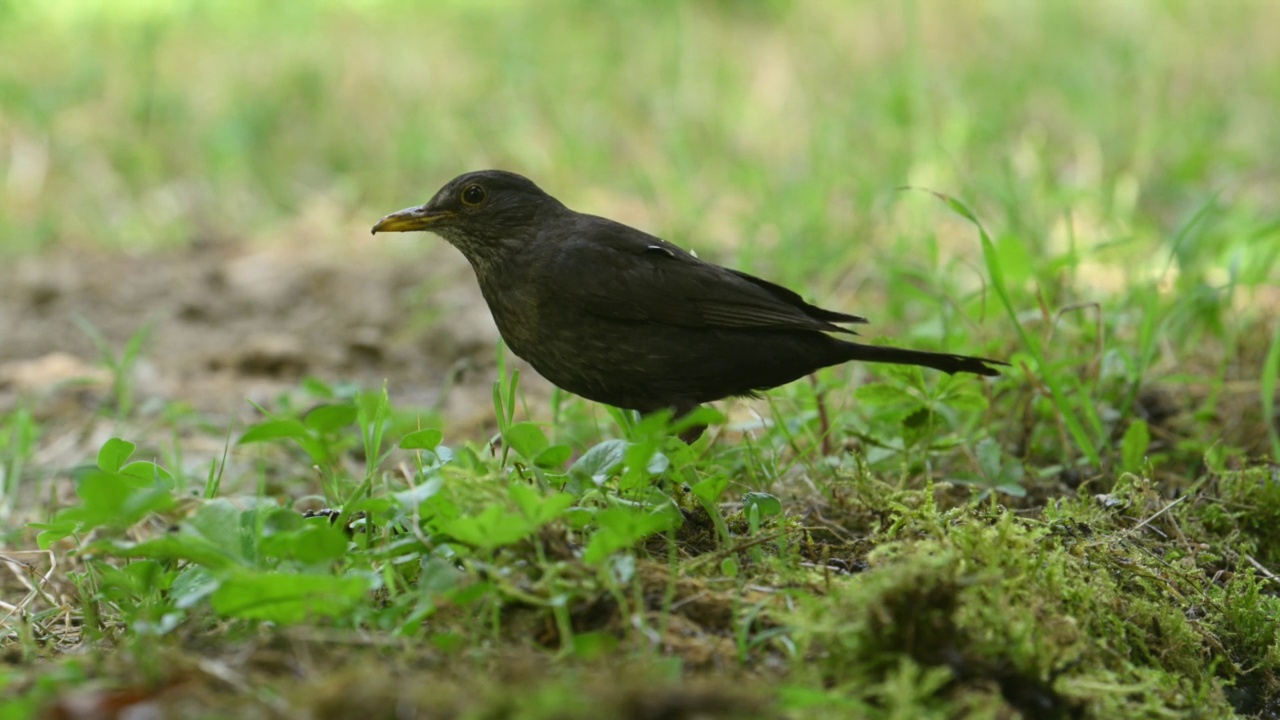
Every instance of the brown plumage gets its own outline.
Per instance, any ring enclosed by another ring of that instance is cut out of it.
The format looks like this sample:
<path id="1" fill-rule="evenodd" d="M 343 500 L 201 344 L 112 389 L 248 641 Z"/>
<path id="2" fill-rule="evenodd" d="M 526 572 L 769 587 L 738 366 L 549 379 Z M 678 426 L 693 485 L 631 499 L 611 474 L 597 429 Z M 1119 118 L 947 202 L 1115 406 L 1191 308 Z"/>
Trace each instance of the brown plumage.
<path id="1" fill-rule="evenodd" d="M 854 360 L 925 366 L 950 373 L 967 372 L 992 377 L 1003 362 L 976 357 L 861 344 L 845 338 L 855 334 L 841 325 L 865 323 L 865 318 L 815 307 L 790 290 L 750 275 L 703 261 L 671 243 L 615 221 L 572 211 L 521 175 L 489 169 L 465 174 L 446 184 L 427 204 L 387 215 L 375 225 L 372 232 L 425 230 L 438 234 L 460 250 L 471 264 L 501 334 L 510 349 L 558 387 L 592 400 L 645 413 L 669 407 L 679 416 L 708 401 L 752 394 L 790 382 L 823 367 Z"/>

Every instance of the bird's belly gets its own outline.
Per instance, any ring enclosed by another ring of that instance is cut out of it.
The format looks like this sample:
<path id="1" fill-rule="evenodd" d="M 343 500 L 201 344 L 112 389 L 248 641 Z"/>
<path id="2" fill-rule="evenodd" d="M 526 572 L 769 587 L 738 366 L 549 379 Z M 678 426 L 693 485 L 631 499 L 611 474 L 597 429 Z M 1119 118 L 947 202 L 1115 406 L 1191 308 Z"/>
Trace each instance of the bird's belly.
<path id="1" fill-rule="evenodd" d="M 500 286 L 493 277 L 482 278 L 481 286 L 500 333 L 509 348 L 555 386 L 594 401 L 645 412 L 666 407 L 689 409 L 700 403 L 780 385 L 823 366 L 844 360 L 836 341 L 824 334 L 804 331 L 686 327 L 598 315 L 584 307 L 560 302 L 554 292 L 533 278 L 508 276 Z"/>
<path id="2" fill-rule="evenodd" d="M 762 333 L 680 328 L 605 320 L 592 315 L 568 313 L 557 318 L 541 316 L 537 322 L 499 328 L 510 349 L 555 386 L 594 401 L 645 412 L 667 407 L 688 409 L 700 403 L 783 384 L 838 360 L 831 352 L 834 341 L 820 334 Z"/>
<path id="3" fill-rule="evenodd" d="M 665 372 L 661 362 L 655 363 L 652 354 L 612 329 L 592 322 L 590 318 L 560 316 L 535 323 L 499 323 L 499 329 L 509 348 L 518 356 L 530 363 L 538 373 L 558 387 L 586 398 L 623 407 L 637 407 L 631 398 L 648 379 Z"/>

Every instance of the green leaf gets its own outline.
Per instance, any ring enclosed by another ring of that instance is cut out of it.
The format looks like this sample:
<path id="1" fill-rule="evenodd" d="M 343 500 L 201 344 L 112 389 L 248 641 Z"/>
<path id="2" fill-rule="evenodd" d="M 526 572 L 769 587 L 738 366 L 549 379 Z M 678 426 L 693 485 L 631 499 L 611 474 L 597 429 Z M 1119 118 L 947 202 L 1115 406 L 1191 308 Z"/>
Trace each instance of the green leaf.
<path id="1" fill-rule="evenodd" d="M 1001 452 L 999 447 L 991 438 L 985 438 L 980 441 L 975 449 L 975 453 L 981 470 L 988 482 L 993 483 L 997 482 L 1001 475 Z"/>
<path id="2" fill-rule="evenodd" d="M 293 624 L 320 617 L 334 617 L 345 613 L 362 600 L 371 588 L 370 579 L 356 575 L 328 576 L 317 575 L 253 574 L 245 573 L 225 579 L 211 595 L 211 603 L 215 611 L 224 616 L 289 624 Z"/>
<path id="3" fill-rule="evenodd" d="M 1135 419 L 1126 430 L 1121 443 L 1122 469 L 1127 472 L 1138 473 L 1141 469 L 1150 445 L 1150 431 L 1147 422 L 1141 419 Z"/>
<path id="4" fill-rule="evenodd" d="M 586 508 L 579 506 L 575 506 L 565 510 L 563 514 L 570 527 L 575 530 L 581 530 L 587 527 L 594 519 L 596 512 L 594 508 Z"/>
<path id="5" fill-rule="evenodd" d="M 246 444 L 284 439 L 291 439 L 317 464 L 327 464 L 329 455 L 324 444 L 320 443 L 308 428 L 301 422 L 295 419 L 265 421 L 251 426 L 239 439 L 238 444 Z"/>
<path id="6" fill-rule="evenodd" d="M 745 510 L 753 507 L 757 508 L 761 517 L 768 517 L 780 515 L 782 512 L 782 504 L 777 498 L 767 493 L 759 492 L 748 492 L 743 494 L 742 499 Z"/>
<path id="7" fill-rule="evenodd" d="M 517 542 L 532 533 L 536 527 L 534 523 L 521 514 L 508 512 L 495 505 L 488 507 L 478 515 L 460 517 L 442 522 L 440 531 L 465 544 L 489 550 L 505 545 Z"/>
<path id="8" fill-rule="evenodd" d="M 953 389 L 942 398 L 946 405 L 956 410 L 972 412 L 980 412 L 987 409 L 989 403 L 986 397 L 977 390 L 977 384 L 973 382 L 966 382 L 953 385 Z"/>
<path id="9" fill-rule="evenodd" d="M 258 510 L 254 508 L 243 509 L 225 498 L 219 498 L 203 503 L 197 511 L 180 525 L 178 536 L 197 537 L 218 548 L 238 563 L 253 564 L 257 558 L 256 546 L 257 534 L 255 527 Z"/>
<path id="10" fill-rule="evenodd" d="M 322 521 L 327 522 L 328 518 L 305 518 L 295 510 L 284 508 L 265 509 L 262 514 L 261 524 L 261 535 L 265 537 L 270 535 L 290 532 L 300 530 L 307 522 Z"/>
<path id="11" fill-rule="evenodd" d="M 511 425 L 501 432 L 503 441 L 513 450 L 522 457 L 531 461 L 549 446 L 549 442 L 543 431 L 537 424 L 529 422 L 519 422 Z"/>
<path id="12" fill-rule="evenodd" d="M 570 475 L 580 479 L 589 480 L 599 487 L 622 467 L 628 443 L 621 439 L 610 439 L 602 442 L 592 447 L 577 460 L 569 469 Z"/>
<path id="13" fill-rule="evenodd" d="M 527 485 L 519 483 L 513 483 L 509 488 L 509 494 L 525 516 L 531 521 L 539 526 L 556 518 L 574 502 L 574 496 L 568 493 L 554 493 L 545 497 L 541 496 L 537 491 Z"/>
<path id="14" fill-rule="evenodd" d="M 274 533 L 263 537 L 261 543 L 261 551 L 263 555 L 310 564 L 323 563 L 340 558 L 347 553 L 349 542 L 344 530 L 334 525 L 326 518 L 315 518 L 298 529 Z"/>
<path id="15" fill-rule="evenodd" d="M 923 441 L 926 442 L 936 437 L 940 418 L 930 407 L 920 406 L 901 420 L 903 442 L 908 446 L 913 446 Z"/>
<path id="16" fill-rule="evenodd" d="M 887 364 L 877 367 L 877 372 L 895 383 L 901 388 L 914 388 L 919 389 L 924 387 L 924 375 L 920 367 L 912 365 L 903 365 Z"/>
<path id="17" fill-rule="evenodd" d="M 606 560 L 615 552 L 631 546 L 652 534 L 669 530 L 674 524 L 673 516 L 664 509 L 653 511 L 645 511 L 619 507 L 604 509 L 596 515 L 598 529 L 592 536 L 584 553 L 584 561 L 589 564 L 598 566 Z"/>
<path id="18" fill-rule="evenodd" d="M 38 547 L 42 550 L 47 550 L 54 543 L 75 533 L 79 527 L 81 523 L 66 519 L 45 523 L 29 523 L 28 527 L 40 531 L 37 536 Z"/>
<path id="19" fill-rule="evenodd" d="M 211 571 L 227 570 L 242 565 L 242 561 L 223 548 L 197 535 L 177 533 L 134 544 L 106 541 L 96 543 L 92 546 L 95 551 L 125 558 L 146 558 L 160 560 L 180 560 L 193 563 L 193 567 L 201 567 Z"/>
<path id="20" fill-rule="evenodd" d="M 667 432 L 671 434 L 678 434 L 687 429 L 697 426 L 709 426 L 723 425 L 726 421 L 726 417 L 717 409 L 712 406 L 704 405 L 696 408 L 691 412 L 681 417 L 669 422 Z"/>
<path id="21" fill-rule="evenodd" d="M 281 439 L 291 439 L 310 438 L 311 436 L 306 426 L 301 422 L 295 419 L 285 419 L 264 421 L 250 426 L 242 435 L 237 444 L 248 444 L 258 442 L 266 442 Z"/>
<path id="22" fill-rule="evenodd" d="M 171 597 L 176 608 L 191 608 L 214 592 L 220 583 L 217 577 L 205 568 L 193 565 L 183 569 L 175 579 L 171 587 Z"/>
<path id="23" fill-rule="evenodd" d="M 323 405 L 312 410 L 305 416 L 303 423 L 307 428 L 322 433 L 333 433 L 354 423 L 357 416 L 357 408 L 353 405 L 345 404 L 337 405 Z"/>
<path id="24" fill-rule="evenodd" d="M 444 484 L 443 478 L 433 477 L 427 481 L 406 490 L 394 493 L 393 497 L 406 512 L 411 512 L 433 496 L 437 494 Z"/>
<path id="25" fill-rule="evenodd" d="M 171 489 L 176 486 L 176 481 L 172 474 L 161 466 L 149 461 L 138 461 L 128 464 L 122 468 L 119 474 L 120 478 L 136 481 L 135 487 L 148 487 L 158 485 Z"/>
<path id="26" fill-rule="evenodd" d="M 672 411 L 668 409 L 664 409 L 649 413 L 641 416 L 631 429 L 630 438 L 633 440 L 654 439 L 665 437 L 669 435 L 672 421 Z M 630 410 L 622 412 L 630 414 Z"/>
<path id="27" fill-rule="evenodd" d="M 301 381 L 301 386 L 306 392 L 319 398 L 331 399 L 338 396 L 333 387 L 318 378 L 309 376 L 305 378 Z"/>
<path id="28" fill-rule="evenodd" d="M 418 590 L 429 595 L 438 595 L 452 591 L 463 581 L 466 575 L 456 567 L 454 563 L 441 557 L 430 556 L 423 561 L 417 585 Z"/>
<path id="29" fill-rule="evenodd" d="M 995 490 L 1010 496 L 1020 498 L 1026 496 L 1027 492 L 1025 488 L 1017 484 L 1006 483 L 995 486 Z"/>
<path id="30" fill-rule="evenodd" d="M 555 445 L 546 448 L 537 454 L 533 459 L 533 464 L 537 467 L 550 470 L 560 468 L 572 455 L 572 448 L 566 445 Z"/>
<path id="31" fill-rule="evenodd" d="M 363 511 L 372 517 L 380 519 L 392 519 L 400 517 L 403 511 L 412 511 L 412 506 L 406 506 L 398 501 L 394 496 L 381 496 L 365 497 L 347 503 L 343 509 L 347 511 L 350 516 Z"/>
<path id="32" fill-rule="evenodd" d="M 117 438 L 111 438 L 101 447 L 97 457 L 97 467 L 106 473 L 116 473 L 120 471 L 136 449 L 136 444 Z"/>
<path id="33" fill-rule="evenodd" d="M 443 441 L 443 435 L 441 431 L 433 428 L 427 428 L 414 431 L 407 434 L 401 438 L 399 445 L 400 449 L 411 450 L 433 450 Z"/>
<path id="34" fill-rule="evenodd" d="M 193 514 L 179 525 L 177 531 L 138 544 L 118 543 L 104 545 L 111 553 L 123 557 L 139 557 L 159 559 L 185 560 L 214 571 L 251 566 L 257 557 L 257 537 L 253 530 L 257 509 L 240 509 L 226 499 L 216 499 L 202 504 Z"/>
<path id="35" fill-rule="evenodd" d="M 880 382 L 863 385 L 855 389 L 853 395 L 856 401 L 861 404 L 871 406 L 881 406 L 916 405 L 921 404 L 919 400 L 899 385 L 888 383 Z"/>
<path id="36" fill-rule="evenodd" d="M 79 506 L 70 507 L 59 512 L 55 517 L 55 522 L 75 522 L 80 525 L 79 530 L 84 531 L 99 527 L 125 528 L 131 526 L 152 512 L 160 512 L 171 508 L 176 502 L 169 489 L 161 486 L 135 487 L 120 474 L 93 470 L 80 479 L 76 491 L 82 502 Z"/>
<path id="37" fill-rule="evenodd" d="M 714 475 L 698 482 L 692 486 L 692 491 L 694 495 L 708 505 L 712 505 L 719 501 L 720 498 L 729 485 L 729 477 L 725 475 Z"/>

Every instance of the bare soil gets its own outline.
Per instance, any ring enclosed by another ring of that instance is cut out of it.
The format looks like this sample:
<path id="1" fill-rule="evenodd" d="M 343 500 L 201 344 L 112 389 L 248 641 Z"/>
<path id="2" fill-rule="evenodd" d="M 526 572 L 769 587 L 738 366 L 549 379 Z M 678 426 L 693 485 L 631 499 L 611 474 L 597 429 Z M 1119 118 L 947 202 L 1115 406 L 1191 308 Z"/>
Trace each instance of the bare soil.
<path id="1" fill-rule="evenodd" d="M 132 339 L 144 334 L 139 356 L 128 372 L 136 408 L 175 400 L 212 416 L 253 417 L 254 403 L 266 403 L 306 377 L 378 388 L 385 380 L 396 406 L 436 408 L 449 417 L 456 431 L 479 431 L 491 421 L 491 384 L 495 376 L 497 333 L 465 261 L 445 245 L 408 255 L 296 244 L 266 248 L 211 243 L 180 250 L 135 255 L 79 249 L 23 258 L 0 268 L 0 413 L 28 403 L 43 421 L 94 409 L 111 400 L 113 378 L 102 347 L 119 358 Z M 547 389 L 531 372 L 526 388 L 537 397 Z"/>

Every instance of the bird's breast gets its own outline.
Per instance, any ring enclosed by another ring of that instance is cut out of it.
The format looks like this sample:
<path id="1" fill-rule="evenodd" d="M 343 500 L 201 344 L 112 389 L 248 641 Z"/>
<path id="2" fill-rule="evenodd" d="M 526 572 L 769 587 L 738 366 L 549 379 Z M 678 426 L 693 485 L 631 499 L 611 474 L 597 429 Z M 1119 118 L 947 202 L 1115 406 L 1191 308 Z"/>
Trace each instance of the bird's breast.
<path id="1" fill-rule="evenodd" d="M 496 324 L 505 342 L 519 355 L 523 350 L 538 343 L 541 333 L 540 328 L 543 316 L 541 309 L 543 304 L 536 293 L 523 291 L 519 288 L 494 286 L 482 282 L 482 292 Z"/>
<path id="2" fill-rule="evenodd" d="M 595 374 L 617 365 L 618 359 L 605 356 L 618 350 L 612 338 L 611 327 L 605 326 L 582 309 L 557 297 L 556 288 L 545 283 L 519 282 L 517 277 L 511 277 L 506 285 L 482 282 L 482 291 L 503 340 L 513 353 L 531 364 L 542 376 L 564 389 L 595 399 L 608 400 L 592 390 L 596 385 Z"/>

